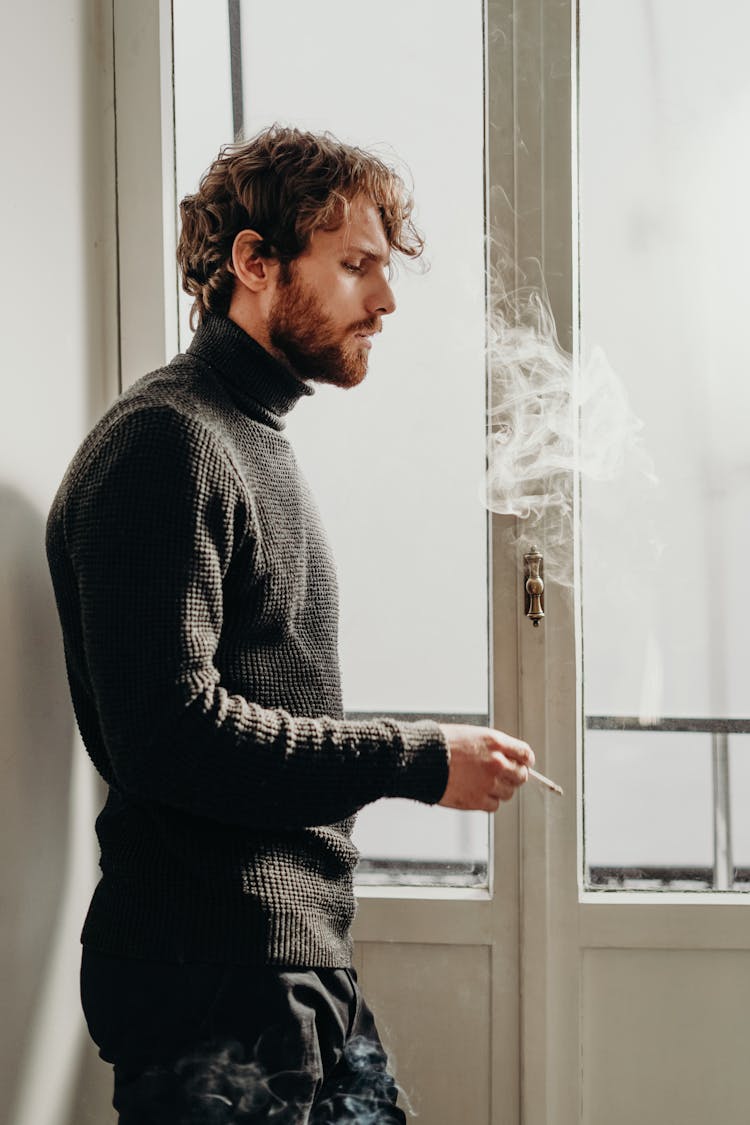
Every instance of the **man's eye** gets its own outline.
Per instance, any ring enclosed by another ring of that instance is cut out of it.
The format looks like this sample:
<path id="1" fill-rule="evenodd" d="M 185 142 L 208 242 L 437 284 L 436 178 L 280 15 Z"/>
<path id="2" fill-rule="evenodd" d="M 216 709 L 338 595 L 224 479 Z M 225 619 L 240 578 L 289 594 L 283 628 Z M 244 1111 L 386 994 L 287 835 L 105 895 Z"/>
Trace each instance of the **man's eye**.
<path id="1" fill-rule="evenodd" d="M 362 273 L 362 266 L 351 263 L 343 262 L 343 267 L 348 271 L 354 273 Z"/>

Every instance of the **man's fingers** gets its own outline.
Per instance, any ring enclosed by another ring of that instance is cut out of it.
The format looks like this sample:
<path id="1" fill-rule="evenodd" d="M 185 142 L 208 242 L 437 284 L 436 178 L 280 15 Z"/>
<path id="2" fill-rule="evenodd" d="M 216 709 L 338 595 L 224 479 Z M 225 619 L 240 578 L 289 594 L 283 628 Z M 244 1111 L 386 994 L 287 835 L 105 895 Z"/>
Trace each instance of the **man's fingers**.
<path id="1" fill-rule="evenodd" d="M 500 803 L 510 801 L 518 788 L 517 782 L 506 781 L 496 785 L 488 796 L 489 801 L 495 802 L 493 811 L 495 812 Z"/>
<path id="2" fill-rule="evenodd" d="M 508 782 L 515 787 L 522 785 L 528 780 L 528 770 L 527 766 L 519 761 L 510 759 L 503 753 L 499 752 L 495 752 L 492 756 L 499 775 L 498 779 L 498 783 Z"/>
<path id="3" fill-rule="evenodd" d="M 511 737 L 500 732 L 493 732 L 494 738 L 497 750 L 508 758 L 527 766 L 533 766 L 535 761 L 535 755 L 529 744 L 522 740 Z"/>
<path id="4" fill-rule="evenodd" d="M 535 756 L 533 751 L 527 743 L 520 742 L 518 746 L 511 749 L 509 756 L 513 757 L 519 763 L 524 766 L 533 766 L 535 761 Z"/>

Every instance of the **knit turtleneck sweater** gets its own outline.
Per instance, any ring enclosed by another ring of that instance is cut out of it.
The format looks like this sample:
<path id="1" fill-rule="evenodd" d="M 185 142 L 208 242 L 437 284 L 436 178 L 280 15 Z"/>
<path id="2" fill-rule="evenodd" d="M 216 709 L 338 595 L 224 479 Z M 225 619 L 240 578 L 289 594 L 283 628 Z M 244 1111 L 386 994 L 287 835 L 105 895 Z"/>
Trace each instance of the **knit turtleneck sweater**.
<path id="1" fill-rule="evenodd" d="M 343 719 L 337 646 L 337 591 L 334 567 L 315 503 L 284 433 L 284 415 L 311 389 L 226 318 L 209 316 L 186 351 L 124 392 L 84 442 L 61 483 L 48 521 L 48 556 L 60 616 L 73 703 L 84 744 L 110 791 L 97 823 L 102 873 L 84 925 L 83 943 L 104 952 L 157 960 L 342 967 L 350 965 L 354 870 L 358 856 L 350 838 L 356 810 L 382 797 L 405 797 L 434 804 L 447 783 L 447 745 L 437 724 Z"/>

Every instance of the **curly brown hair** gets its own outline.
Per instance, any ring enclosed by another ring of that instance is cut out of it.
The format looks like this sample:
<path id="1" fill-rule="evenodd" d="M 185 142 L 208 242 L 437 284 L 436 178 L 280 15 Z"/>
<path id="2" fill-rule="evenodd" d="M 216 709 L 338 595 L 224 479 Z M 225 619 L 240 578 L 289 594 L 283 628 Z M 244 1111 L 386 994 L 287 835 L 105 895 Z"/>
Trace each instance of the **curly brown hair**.
<path id="1" fill-rule="evenodd" d="M 411 259 L 421 255 L 425 242 L 412 220 L 413 199 L 400 174 L 368 151 L 342 143 L 329 133 L 315 134 L 273 124 L 248 141 L 225 146 L 202 177 L 196 194 L 186 196 L 180 204 L 181 230 L 176 251 L 184 290 L 194 298 L 190 320 L 200 323 L 209 312 L 227 314 L 235 282 L 231 267 L 232 244 L 239 231 L 252 228 L 262 237 L 257 253 L 280 261 L 285 266 L 305 250 L 315 229 L 336 229 L 345 220 L 349 203 L 356 195 L 365 194 L 379 210 L 390 249 Z"/>

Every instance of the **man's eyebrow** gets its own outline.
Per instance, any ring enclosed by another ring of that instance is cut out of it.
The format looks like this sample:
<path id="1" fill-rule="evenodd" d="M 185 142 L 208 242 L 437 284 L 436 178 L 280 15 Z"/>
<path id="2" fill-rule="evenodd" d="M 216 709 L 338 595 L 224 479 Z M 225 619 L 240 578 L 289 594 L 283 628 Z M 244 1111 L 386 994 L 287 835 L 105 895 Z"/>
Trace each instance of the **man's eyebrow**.
<path id="1" fill-rule="evenodd" d="M 386 266 L 390 266 L 391 262 L 390 254 L 384 257 L 383 255 L 377 252 L 374 248 L 362 245 L 349 245 L 346 249 L 347 254 L 359 254 L 370 260 L 381 263 Z"/>

